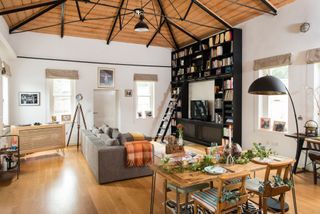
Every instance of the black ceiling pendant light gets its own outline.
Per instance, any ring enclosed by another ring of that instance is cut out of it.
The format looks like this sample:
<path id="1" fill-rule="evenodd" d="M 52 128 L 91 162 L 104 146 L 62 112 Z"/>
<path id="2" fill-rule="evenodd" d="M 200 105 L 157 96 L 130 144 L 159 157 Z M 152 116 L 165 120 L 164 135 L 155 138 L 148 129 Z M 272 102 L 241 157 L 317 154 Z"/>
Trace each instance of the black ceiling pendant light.
<path id="1" fill-rule="evenodd" d="M 143 9 L 139 8 L 134 10 L 135 14 L 137 14 L 139 17 L 139 21 L 135 26 L 134 30 L 137 32 L 148 32 L 149 30 L 149 28 L 147 24 L 143 21 L 144 19 L 144 14 L 143 16 L 144 12 Z"/>
<path id="2" fill-rule="evenodd" d="M 254 81 L 250 86 L 248 90 L 248 93 L 256 95 L 265 95 L 269 96 L 274 95 L 283 95 L 288 94 L 289 97 L 293 108 L 294 117 L 295 117 L 296 132 L 297 142 L 299 141 L 299 132 L 297 116 L 295 106 L 291 95 L 289 91 L 283 82 L 279 79 L 273 76 L 271 76 L 267 75 L 259 78 Z M 293 170 L 294 174 L 295 172 L 296 174 L 297 164 L 295 164 Z M 296 156 L 296 161 L 300 158 Z"/>

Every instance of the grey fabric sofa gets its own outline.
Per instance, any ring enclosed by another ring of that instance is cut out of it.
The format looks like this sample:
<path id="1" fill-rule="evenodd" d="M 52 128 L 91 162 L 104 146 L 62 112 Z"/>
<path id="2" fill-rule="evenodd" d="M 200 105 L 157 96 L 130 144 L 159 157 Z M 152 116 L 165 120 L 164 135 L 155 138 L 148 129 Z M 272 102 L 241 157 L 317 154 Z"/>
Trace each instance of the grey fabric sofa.
<path id="1" fill-rule="evenodd" d="M 139 177 L 151 175 L 152 171 L 147 167 L 138 167 L 126 168 L 126 153 L 124 145 L 107 146 L 101 139 L 88 130 L 82 130 L 82 136 L 81 149 L 84 156 L 88 164 L 98 183 L 102 184 L 105 183 Z"/>

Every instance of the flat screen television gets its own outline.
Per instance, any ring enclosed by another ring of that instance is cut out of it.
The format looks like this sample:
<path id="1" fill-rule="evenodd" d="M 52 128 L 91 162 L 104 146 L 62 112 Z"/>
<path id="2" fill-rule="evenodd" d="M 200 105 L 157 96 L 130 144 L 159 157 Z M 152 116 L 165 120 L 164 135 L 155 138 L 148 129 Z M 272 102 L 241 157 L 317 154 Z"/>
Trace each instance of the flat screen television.
<path id="1" fill-rule="evenodd" d="M 191 119 L 201 120 L 206 121 L 209 119 L 209 104 L 207 100 L 192 100 L 191 103 Z"/>

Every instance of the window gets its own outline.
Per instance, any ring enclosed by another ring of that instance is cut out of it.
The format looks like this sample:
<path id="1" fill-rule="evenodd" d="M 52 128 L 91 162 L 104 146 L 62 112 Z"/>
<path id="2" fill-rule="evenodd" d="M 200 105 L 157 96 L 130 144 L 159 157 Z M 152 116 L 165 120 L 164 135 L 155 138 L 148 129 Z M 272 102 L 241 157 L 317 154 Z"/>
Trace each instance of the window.
<path id="1" fill-rule="evenodd" d="M 2 84 L 3 102 L 3 124 L 5 125 L 9 125 L 9 84 L 8 77 L 4 75 L 2 77 Z"/>
<path id="2" fill-rule="evenodd" d="M 58 121 L 62 120 L 61 119 L 61 115 L 71 115 L 74 109 L 75 105 L 75 80 L 63 79 L 53 79 L 48 81 L 50 81 L 50 110 L 51 116 L 56 116 Z"/>
<path id="3" fill-rule="evenodd" d="M 259 128 L 264 129 L 271 129 L 275 131 L 279 131 L 283 132 L 287 130 L 288 116 L 288 96 L 282 95 L 277 95 L 273 96 L 259 96 Z M 259 72 L 259 76 L 271 75 L 276 77 L 280 79 L 286 86 L 288 89 L 288 66 L 277 67 L 268 69 L 260 70 Z"/>
<path id="4" fill-rule="evenodd" d="M 154 82 L 148 81 L 136 81 L 136 112 L 137 118 L 155 117 L 154 116 Z"/>
<path id="5" fill-rule="evenodd" d="M 314 88 L 313 94 L 314 98 L 314 119 L 319 122 L 320 122 L 320 63 L 318 63 L 313 66 L 315 66 L 314 79 L 314 84 L 313 88 Z"/>

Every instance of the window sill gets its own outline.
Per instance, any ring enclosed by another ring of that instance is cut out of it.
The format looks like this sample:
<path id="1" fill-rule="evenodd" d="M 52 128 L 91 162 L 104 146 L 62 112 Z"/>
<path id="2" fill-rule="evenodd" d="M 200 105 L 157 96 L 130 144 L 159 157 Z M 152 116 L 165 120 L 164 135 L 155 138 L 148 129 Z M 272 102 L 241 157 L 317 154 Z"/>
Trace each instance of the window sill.
<path id="1" fill-rule="evenodd" d="M 281 132 L 277 131 L 274 131 L 270 129 L 265 129 L 257 128 L 256 130 L 259 132 L 269 133 L 284 134 L 288 134 L 288 131 Z"/>
<path id="2" fill-rule="evenodd" d="M 146 120 L 155 119 L 155 117 L 143 117 L 139 118 L 136 118 L 136 120 Z"/>

